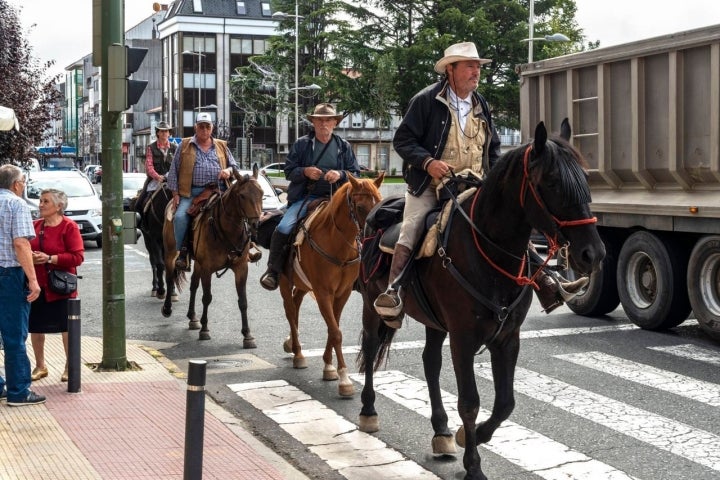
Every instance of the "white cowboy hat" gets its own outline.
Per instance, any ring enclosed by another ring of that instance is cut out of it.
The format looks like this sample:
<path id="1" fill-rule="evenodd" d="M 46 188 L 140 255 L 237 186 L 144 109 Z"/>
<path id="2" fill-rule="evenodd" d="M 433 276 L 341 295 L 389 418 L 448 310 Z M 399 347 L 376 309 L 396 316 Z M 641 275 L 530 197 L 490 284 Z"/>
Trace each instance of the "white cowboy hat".
<path id="1" fill-rule="evenodd" d="M 312 114 L 307 114 L 307 118 L 311 120 L 314 118 L 334 118 L 338 123 L 344 118 L 344 114 L 337 114 L 335 108 L 332 104 L 326 103 L 321 103 L 316 105 Z"/>
<path id="2" fill-rule="evenodd" d="M 444 74 L 447 65 L 460 61 L 467 60 L 476 60 L 480 62 L 481 65 L 493 62 L 489 59 L 480 58 L 475 45 L 473 42 L 463 42 L 452 45 L 445 49 L 443 58 L 438 61 L 435 66 L 435 71 L 440 74 Z"/>

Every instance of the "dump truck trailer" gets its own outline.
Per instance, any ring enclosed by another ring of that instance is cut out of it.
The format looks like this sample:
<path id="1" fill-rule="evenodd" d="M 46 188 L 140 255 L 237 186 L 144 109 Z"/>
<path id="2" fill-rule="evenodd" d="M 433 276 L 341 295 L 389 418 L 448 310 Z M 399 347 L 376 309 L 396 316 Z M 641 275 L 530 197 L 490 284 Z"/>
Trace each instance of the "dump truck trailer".
<path id="1" fill-rule="evenodd" d="M 678 326 L 693 313 L 702 328 L 713 337 L 720 340 L 720 24 L 625 44 L 520 65 L 521 137 L 528 140 L 540 120 L 557 132 L 563 118 L 568 117 L 573 130 L 572 143 L 586 159 L 592 196 L 591 209 L 598 219 L 597 227 L 608 251 L 601 271 L 593 274 L 587 290 L 568 304 L 575 313 L 588 316 L 605 315 L 621 305 L 630 320 L 644 329 L 661 330 Z"/>

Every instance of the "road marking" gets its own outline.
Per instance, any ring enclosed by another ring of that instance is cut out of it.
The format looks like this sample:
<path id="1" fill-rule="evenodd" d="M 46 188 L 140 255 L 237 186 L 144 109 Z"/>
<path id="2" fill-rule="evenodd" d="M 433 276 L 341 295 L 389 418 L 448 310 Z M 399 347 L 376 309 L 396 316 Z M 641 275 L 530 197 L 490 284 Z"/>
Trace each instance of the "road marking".
<path id="1" fill-rule="evenodd" d="M 517 368 L 515 372 L 515 391 L 601 425 L 618 432 L 715 470 L 720 470 L 720 437 L 714 434 L 623 403 L 601 395 L 578 388 L 545 375 L 522 368 Z M 475 364 L 475 372 L 479 377 L 492 381 L 492 375 L 489 362 Z"/>
<path id="2" fill-rule="evenodd" d="M 648 347 L 649 349 L 666 353 L 688 359 L 707 363 L 716 366 L 720 366 L 720 356 L 715 351 L 694 345 L 690 344 L 685 344 L 681 345 Z"/>
<path id="3" fill-rule="evenodd" d="M 259 382 L 227 385 L 231 390 L 260 410 L 288 433 L 306 446 L 339 473 L 349 480 L 386 479 L 436 479 L 439 478 L 414 462 L 410 461 L 375 437 L 359 431 L 356 425 L 348 421 L 321 403 L 313 399 L 302 391 L 282 380 Z"/>
<path id="4" fill-rule="evenodd" d="M 528 339 L 575 335 L 602 333 L 631 330 L 635 330 L 640 328 L 632 324 L 621 324 L 619 325 L 590 327 L 572 328 L 565 328 L 538 330 L 521 331 L 520 336 L 521 339 Z M 425 345 L 425 340 L 418 341 L 396 342 L 391 344 L 391 350 L 423 349 Z M 324 353 L 324 348 L 322 349 L 313 349 L 303 350 L 304 357 L 321 357 Z M 361 347 L 357 345 L 344 345 L 342 349 L 343 354 L 357 354 Z M 446 339 L 443 345 L 449 347 L 449 339 Z"/>
<path id="5" fill-rule="evenodd" d="M 563 480 L 597 478 L 617 480 L 634 478 L 615 468 L 587 456 L 547 437 L 510 421 L 505 421 L 496 431 L 489 443 L 480 445 L 522 468 L 548 480 Z M 432 414 L 426 382 L 399 371 L 381 371 L 374 374 L 374 390 L 400 405 L 429 419 Z M 460 418 L 457 412 L 457 396 L 441 389 L 441 394 L 448 417 L 448 425 L 451 430 L 456 431 L 461 424 Z M 490 411 L 480 408 L 478 416 L 478 421 L 490 416 Z M 362 385 L 364 381 L 364 374 L 352 374 L 351 378 Z M 431 429 L 428 424 L 429 438 Z"/>
<path id="6" fill-rule="evenodd" d="M 648 365 L 642 364 L 612 356 L 601 352 L 586 352 L 573 354 L 555 355 L 555 357 L 564 360 L 639 384 L 667 392 L 716 407 L 720 406 L 720 385 L 695 379 L 679 374 L 659 369 Z"/>

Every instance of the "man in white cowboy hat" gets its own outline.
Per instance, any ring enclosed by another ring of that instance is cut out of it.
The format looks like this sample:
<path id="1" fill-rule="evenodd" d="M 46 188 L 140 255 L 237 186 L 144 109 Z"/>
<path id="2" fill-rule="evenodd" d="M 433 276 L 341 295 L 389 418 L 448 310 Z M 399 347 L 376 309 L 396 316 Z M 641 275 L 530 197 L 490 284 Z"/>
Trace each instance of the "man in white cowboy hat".
<path id="1" fill-rule="evenodd" d="M 401 294 L 402 275 L 411 258 L 413 250 L 424 230 L 424 220 L 427 213 L 437 205 L 436 187 L 453 171 L 472 170 L 481 176 L 491 168 L 500 156 L 500 143 L 487 102 L 476 90 L 480 79 L 480 67 L 492 61 L 480 57 L 474 42 L 463 42 L 449 46 L 435 66 L 435 71 L 444 76 L 441 80 L 423 89 L 411 99 L 408 109 L 393 139 L 393 147 L 403 159 L 403 174 L 408 186 L 402 226 L 391 264 L 387 291 L 378 296 L 374 303 L 375 311 L 382 316 L 388 326 L 399 329 L 402 325 L 403 305 Z M 549 292 L 555 302 L 556 292 Z"/>
<path id="2" fill-rule="evenodd" d="M 225 141 L 217 139 L 212 136 L 213 128 L 212 116 L 207 112 L 201 112 L 197 115 L 194 128 L 195 134 L 191 137 L 183 138 L 176 150 L 169 170 L 166 177 L 168 186 L 173 193 L 172 202 L 176 209 L 173 224 L 177 250 L 176 257 L 176 268 L 186 271 L 190 269 L 190 261 L 186 236 L 190 221 L 187 211 L 190 207 L 194 198 L 201 193 L 206 187 L 214 184 L 224 190 L 224 182 L 218 181 L 229 179 L 233 174 L 233 168 L 237 168 L 237 164 Z"/>
<path id="3" fill-rule="evenodd" d="M 167 173 L 169 171 L 176 149 L 176 145 L 169 142 L 171 125 L 164 121 L 159 121 L 155 127 L 156 140 L 147 147 L 146 152 L 145 167 L 147 178 L 135 205 L 135 211 L 142 215 L 147 198 L 165 182 Z"/>
<path id="4" fill-rule="evenodd" d="M 285 162 L 285 176 L 290 182 L 287 191 L 288 208 L 272 235 L 267 270 L 261 277 L 260 282 L 263 287 L 269 290 L 275 290 L 278 285 L 278 274 L 283 270 L 289 249 L 289 241 L 297 223 L 306 215 L 308 204 L 315 199 L 331 196 L 347 179 L 348 172 L 359 177 L 359 167 L 353 151 L 349 143 L 332 132 L 343 118 L 343 114 L 337 114 L 334 106 L 328 103 L 321 103 L 315 106 L 313 113 L 307 115 L 314 128 L 313 132 L 296 140 Z"/>

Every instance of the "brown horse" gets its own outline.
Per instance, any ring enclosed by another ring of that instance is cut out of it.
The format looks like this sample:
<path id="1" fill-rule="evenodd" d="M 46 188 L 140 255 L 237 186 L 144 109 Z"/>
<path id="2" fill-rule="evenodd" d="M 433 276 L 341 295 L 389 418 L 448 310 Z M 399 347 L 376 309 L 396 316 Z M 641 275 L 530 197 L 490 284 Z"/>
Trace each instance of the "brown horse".
<path id="1" fill-rule="evenodd" d="M 457 204 L 438 242 L 439 248 L 434 256 L 417 260 L 403 288 L 406 314 L 426 326 L 426 344 L 422 356 L 431 403 L 431 421 L 434 431 L 432 447 L 435 454 L 455 453 L 441 396 L 439 378 L 442 361 L 442 345 L 448 333 L 458 392 L 458 409 L 463 425 L 455 436 L 459 445 L 467 445 L 463 459 L 467 480 L 484 480 L 477 444 L 490 441 L 494 432 L 514 409 L 513 378 L 519 351 L 520 328 L 531 304 L 533 279 L 527 276 L 527 249 L 532 227 L 544 233 L 549 240 L 551 255 L 557 248 L 559 240 L 568 240 L 571 266 L 575 272 L 589 273 L 600 268 L 605 250 L 594 224 L 595 220 L 589 208 L 590 193 L 581 155 L 569 145 L 570 127 L 566 120 L 561 129 L 561 138 L 548 139 L 543 122 L 536 127 L 534 143 L 509 151 L 498 161 L 477 193 Z M 394 334 L 374 311 L 373 301 L 387 286 L 387 268 L 377 268 L 388 261 L 369 262 L 375 255 L 375 233 L 366 228 L 366 241 L 363 248 L 363 273 L 358 284 L 363 297 L 363 327 L 360 369 L 366 374 L 359 423 L 361 431 L 372 432 L 379 430 L 379 419 L 374 405 L 373 370 L 384 362 Z M 489 350 L 495 389 L 495 398 L 491 417 L 476 425 L 479 400 L 473 365 L 475 357 L 481 349 Z"/>
<path id="2" fill-rule="evenodd" d="M 242 175 L 234 169 L 234 181 L 224 193 L 215 200 L 210 200 L 204 211 L 195 218 L 192 225 L 194 266 L 190 283 L 190 297 L 187 315 L 190 330 L 200 328 L 199 339 L 204 340 L 210 339 L 208 324 L 208 307 L 212 300 L 211 285 L 211 276 L 214 272 L 232 270 L 234 274 L 239 307 L 242 321 L 243 348 L 256 348 L 255 341 L 250 331 L 247 315 L 247 300 L 246 289 L 251 235 L 255 230 L 262 211 L 263 189 L 257 181 L 259 170 L 255 167 L 252 175 Z M 166 281 L 168 290 L 162 309 L 163 316 L 168 317 L 172 314 L 171 295 L 176 287 L 180 287 L 185 274 L 175 270 L 175 255 L 176 248 L 172 222 L 166 215 L 163 233 L 165 252 Z M 201 281 L 203 292 L 202 298 L 203 310 L 199 323 L 195 311 L 196 292 Z"/>
<path id="3" fill-rule="evenodd" d="M 293 353 L 293 368 L 306 368 L 307 364 L 302 352 L 298 335 L 299 311 L 304 296 L 309 292 L 313 292 L 322 316 L 326 322 L 328 333 L 323 359 L 324 363 L 323 380 L 339 380 L 339 392 L 341 396 L 353 396 L 354 388 L 348 374 L 342 351 L 342 334 L 339 323 L 342 311 L 352 291 L 359 272 L 360 260 L 360 235 L 368 213 L 382 199 L 378 188 L 383 181 L 384 173 L 374 180 L 358 180 L 348 174 L 349 181 L 338 189 L 331 198 L 306 219 L 300 227 L 299 237 L 305 237 L 296 248 L 280 278 L 280 287 L 285 313 L 290 326 L 290 336 L 284 343 L 285 351 Z M 332 363 L 333 350 L 337 358 L 337 370 Z"/>

